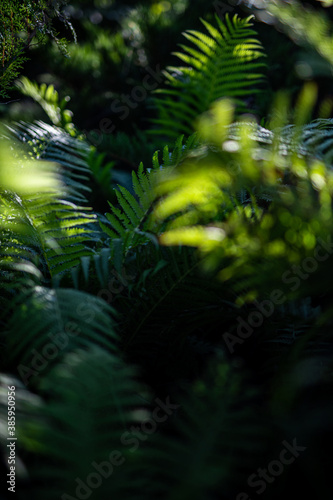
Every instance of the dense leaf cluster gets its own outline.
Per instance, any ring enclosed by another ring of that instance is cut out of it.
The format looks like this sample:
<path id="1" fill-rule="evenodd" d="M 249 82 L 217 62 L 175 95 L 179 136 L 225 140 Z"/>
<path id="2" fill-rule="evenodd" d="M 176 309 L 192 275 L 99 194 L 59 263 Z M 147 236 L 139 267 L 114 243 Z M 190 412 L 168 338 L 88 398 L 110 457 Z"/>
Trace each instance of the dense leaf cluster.
<path id="1" fill-rule="evenodd" d="M 153 103 L 157 119 L 150 121 L 151 143 L 142 130 L 134 137 L 121 133 L 109 136 L 115 154 L 128 164 L 121 170 L 116 158 L 107 156 L 103 145 L 92 146 L 73 123 L 71 113 L 53 85 L 39 85 L 23 77 L 17 86 L 40 105 L 52 123 L 19 121 L 2 127 L 0 145 L 0 335 L 1 348 L 0 413 L 1 476 L 8 477 L 8 387 L 16 387 L 16 496 L 21 500 L 105 498 L 189 500 L 248 500 L 259 494 L 270 500 L 310 494 L 315 498 L 331 499 L 330 456 L 332 441 L 332 287 L 331 280 L 333 220 L 332 121 L 327 115 L 311 120 L 317 96 L 314 85 L 305 86 L 295 103 L 282 93 L 260 126 L 250 113 L 249 95 L 264 100 L 269 94 L 263 83 L 270 63 L 252 26 L 254 19 L 228 15 L 203 21 L 207 32 L 186 31 L 187 45 L 177 54 L 185 65 L 168 67 Z M 157 2 L 147 11 L 161 22 L 159 12 L 172 4 L 167 20 L 183 2 Z M 4 481 L 0 495 L 7 499 L 9 486 Z M 145 159 L 153 146 L 158 146 L 149 163 Z"/>

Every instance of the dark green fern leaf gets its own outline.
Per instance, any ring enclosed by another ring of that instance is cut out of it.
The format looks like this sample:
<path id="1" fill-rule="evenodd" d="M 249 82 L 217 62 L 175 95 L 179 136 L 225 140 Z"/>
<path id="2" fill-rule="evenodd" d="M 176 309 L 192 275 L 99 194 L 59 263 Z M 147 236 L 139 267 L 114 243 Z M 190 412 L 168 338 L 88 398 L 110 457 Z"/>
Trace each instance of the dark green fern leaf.
<path id="1" fill-rule="evenodd" d="M 34 486 L 33 497 L 37 500 L 48 498 L 52 500 L 77 498 L 76 492 L 92 473 L 101 478 L 101 483 L 94 493 L 94 498 L 102 500 L 106 498 L 134 498 L 145 500 L 145 476 L 139 476 L 136 470 L 142 454 L 141 450 L 133 451 L 130 442 L 126 445 L 126 438 L 132 435 L 129 425 L 140 423 L 139 415 L 151 416 L 144 399 L 147 394 L 135 380 L 133 370 L 129 368 L 117 357 L 95 347 L 87 351 L 79 350 L 70 353 L 44 378 L 40 387 L 40 396 L 47 398 L 47 405 L 41 398 L 38 419 L 39 425 L 35 426 L 36 418 L 33 407 L 27 408 L 24 420 L 18 421 L 18 432 L 20 436 L 20 443 L 25 452 L 29 474 Z M 108 473 L 103 477 L 97 470 Z M 30 459 L 38 456 L 38 461 Z M 141 411 L 135 412 L 138 407 Z"/>
<path id="2" fill-rule="evenodd" d="M 89 294 L 71 289 L 50 289 L 38 286 L 21 295 L 21 303 L 16 304 L 15 309 L 8 323 L 6 334 L 6 345 L 8 350 L 6 360 L 6 367 L 15 367 L 26 384 L 33 380 L 36 384 L 39 376 L 55 362 L 62 358 L 65 353 L 77 347 L 85 347 L 93 344 L 102 346 L 109 351 L 115 351 L 115 336 L 112 318 L 113 310 L 104 301 Z"/>
<path id="3" fill-rule="evenodd" d="M 108 225 L 100 221 L 101 227 L 110 238 L 110 244 L 112 252 L 115 252 L 121 241 L 122 253 L 125 256 L 129 250 L 150 241 L 149 235 L 156 232 L 158 225 L 152 221 L 151 214 L 155 195 L 153 189 L 152 178 L 153 172 L 145 172 L 142 162 L 137 173 L 132 172 L 133 189 L 137 199 L 125 188 L 120 186 L 116 193 L 119 205 L 119 209 L 109 202 L 112 212 L 105 214 L 108 222 Z"/>

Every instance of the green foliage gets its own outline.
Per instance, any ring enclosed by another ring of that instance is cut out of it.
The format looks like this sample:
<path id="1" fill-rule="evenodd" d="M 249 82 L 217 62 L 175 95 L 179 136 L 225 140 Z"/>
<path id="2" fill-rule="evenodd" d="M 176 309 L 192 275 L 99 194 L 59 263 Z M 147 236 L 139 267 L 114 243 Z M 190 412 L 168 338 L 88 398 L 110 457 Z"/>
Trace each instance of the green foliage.
<path id="1" fill-rule="evenodd" d="M 24 64 L 27 60 L 26 53 L 33 42 L 42 43 L 45 39 L 48 36 L 55 40 L 60 49 L 65 51 L 66 39 L 58 39 L 57 34 L 53 26 L 53 18 L 57 17 L 64 22 L 67 27 L 70 28 L 75 36 L 74 30 L 68 20 L 61 14 L 60 9 L 68 0 L 61 0 L 55 1 L 43 0 L 35 3 L 25 0 L 23 2 L 18 0 L 10 1 L 5 0 L 1 3 L 0 12 L 0 18 L 2 27 L 0 47 L 0 52 L 2 56 L 2 61 L 0 75 L 0 96 L 7 97 L 7 93 L 11 88 L 11 83 L 20 73 Z"/>
<path id="2" fill-rule="evenodd" d="M 114 466 L 114 471 L 110 480 L 104 480 L 96 498 L 117 494 L 130 497 L 137 494 L 144 485 L 144 478 L 137 477 L 136 471 L 141 455 L 141 449 L 134 453 L 129 451 L 125 453 L 119 451 L 120 440 L 129 425 L 138 423 L 138 417 L 133 409 L 139 403 L 143 407 L 140 397 L 140 393 L 147 396 L 141 386 L 135 381 L 133 372 L 119 358 L 95 346 L 87 350 L 73 350 L 44 378 L 39 392 L 52 400 L 51 404 L 40 402 L 39 413 L 39 425 L 36 426 L 34 414 L 36 410 L 32 404 L 26 406 L 26 418 L 22 426 L 20 438 L 27 450 L 38 457 L 43 462 L 43 466 L 33 463 L 31 469 L 31 479 L 35 485 L 34 494 L 35 499 L 43 499 L 46 495 L 51 499 L 75 497 L 76 482 L 75 478 L 80 478 L 83 482 L 95 469 L 92 464 L 108 463 L 113 452 L 115 462 L 125 465 Z M 78 415 L 78 409 L 82 417 L 76 421 L 67 417 Z M 51 466 L 53 473 L 47 482 L 43 481 L 47 476 Z M 126 482 L 127 474 L 132 474 L 132 481 Z M 63 448 L 69 446 L 68 452 L 63 453 Z"/>
<path id="3" fill-rule="evenodd" d="M 209 36 L 197 31 L 186 32 L 196 49 L 185 48 L 181 56 L 190 67 L 181 69 L 188 81 L 172 80 L 175 92 L 159 102 L 161 116 L 168 117 L 165 135 L 177 137 L 174 146 L 165 143 L 152 156 L 152 164 L 145 162 L 152 143 L 144 144 L 146 131 L 127 134 L 110 135 L 107 155 L 102 144 L 91 147 L 67 120 L 64 106 L 53 86 L 39 86 L 23 79 L 23 90 L 43 106 L 54 124 L 13 122 L 0 133 L 0 341 L 2 346 L 0 384 L 0 443 L 2 455 L 7 457 L 7 387 L 16 386 L 17 494 L 19 500 L 70 499 L 91 495 L 98 500 L 115 497 L 128 499 L 203 500 L 250 498 L 259 491 L 250 481 L 265 468 L 272 481 L 264 482 L 266 499 L 276 500 L 293 491 L 329 500 L 332 408 L 332 287 L 331 282 L 333 218 L 332 119 L 311 120 L 317 97 L 314 85 L 307 85 L 294 104 L 282 93 L 260 126 L 254 116 L 240 114 L 246 96 L 259 89 L 262 50 L 247 19 L 216 19 L 218 29 L 205 20 Z M 155 16 L 160 26 L 170 24 L 185 4 L 177 0 L 135 9 L 120 18 L 139 43 L 143 11 L 150 24 Z M 277 476 L 272 473 L 286 443 L 296 443 L 305 449 Z M 188 115 L 189 95 L 195 100 L 193 115 Z M 0 463 L 0 473 L 8 474 L 7 462 Z M 99 37 L 100 48 L 108 47 L 108 40 Z M 210 77 L 216 69 L 221 85 Z"/>
<path id="4" fill-rule="evenodd" d="M 16 84 L 16 86 L 22 94 L 26 95 L 32 98 L 37 102 L 38 102 L 50 119 L 53 124 L 62 128 L 63 128 L 72 135 L 75 135 L 75 130 L 72 121 L 72 114 L 70 110 L 66 109 L 66 106 L 69 99 L 68 96 L 59 101 L 59 96 L 53 85 L 42 84 L 39 86 L 35 83 L 31 82 L 27 77 L 21 77 Z"/>
<path id="5" fill-rule="evenodd" d="M 101 141 L 97 136 L 95 141 L 93 132 L 86 135 L 91 141 L 97 147 L 106 151 L 109 158 L 113 160 L 119 169 L 124 170 L 131 171 L 137 168 L 138 164 L 138 158 L 145 162 L 150 162 L 154 147 L 152 143 L 150 142 L 146 132 L 141 130 L 136 129 L 132 134 L 129 134 L 119 131 L 112 134 L 104 134 Z"/>
<path id="6" fill-rule="evenodd" d="M 12 133 L 28 144 L 31 156 L 40 159 L 47 160 L 46 166 L 51 172 L 53 176 L 61 181 L 61 188 L 44 194 L 39 191 L 26 193 L 24 200 L 5 194 L 5 198 L 9 206 L 6 211 L 9 215 L 11 210 L 22 211 L 28 233 L 22 233 L 34 244 L 30 251 L 38 244 L 40 257 L 44 263 L 43 268 L 46 268 L 45 278 L 52 277 L 66 269 L 70 268 L 79 262 L 80 257 L 88 255 L 93 251 L 88 247 L 88 242 L 98 239 L 97 226 L 95 230 L 96 215 L 92 214 L 85 195 L 89 191 L 89 187 L 85 184 L 89 179 L 90 172 L 86 160 L 89 150 L 89 146 L 73 138 L 59 129 L 41 123 L 33 125 L 19 124 L 16 129 L 11 129 Z M 51 174 L 43 171 L 43 162 L 33 163 L 40 169 L 42 178 Z M 45 220 L 45 213 L 49 214 Z M 8 229 L 11 223 L 9 218 Z"/>
<path id="7" fill-rule="evenodd" d="M 331 160 L 331 120 L 320 120 L 302 127 L 287 127 L 278 130 L 273 134 L 252 124 L 240 122 L 229 127 L 223 121 L 219 128 L 219 117 L 226 116 L 226 103 L 219 103 L 212 112 L 201 120 L 199 130 L 214 147 L 209 147 L 194 161 L 190 158 L 182 167 L 162 176 L 156 194 L 162 198 L 155 208 L 155 218 L 160 222 L 173 217 L 160 239 L 162 243 L 170 245 L 180 244 L 198 247 L 206 258 L 204 262 L 208 269 L 222 269 L 219 274 L 222 279 L 237 279 L 237 292 L 241 291 L 240 279 L 249 297 L 253 300 L 259 293 L 258 286 L 274 288 L 274 283 L 281 286 L 281 270 L 300 263 L 312 255 L 316 246 L 333 230 L 331 212 L 333 179 L 331 169 L 327 166 Z M 239 202 L 243 189 L 248 196 Z M 319 293 L 314 284 L 311 279 L 312 292 Z"/>
<path id="8" fill-rule="evenodd" d="M 143 171 L 143 165 L 140 163 L 138 173 L 133 172 L 132 176 L 135 194 L 140 197 L 140 204 L 130 192 L 121 186 L 116 192 L 117 199 L 120 206 L 119 209 L 110 205 L 112 212 L 105 215 L 111 227 L 110 228 L 101 222 L 101 227 L 112 240 L 120 238 L 125 251 L 130 248 L 133 248 L 147 239 L 145 232 L 153 232 L 154 226 L 149 215 L 152 209 L 152 204 L 154 197 L 150 179 Z"/>
<path id="9" fill-rule="evenodd" d="M 59 289 L 51 290 L 45 287 L 37 286 L 29 291 L 24 297 L 24 301 L 17 305 L 8 324 L 8 340 L 7 345 L 8 351 L 6 359 L 6 367 L 16 366 L 24 384 L 32 383 L 36 374 L 33 370 L 27 368 L 32 358 L 31 353 L 34 347 L 37 351 L 43 348 L 53 338 L 57 338 L 58 333 L 64 331 L 63 342 L 63 346 L 58 357 L 62 357 L 67 351 L 71 351 L 76 348 L 97 345 L 102 347 L 107 351 L 114 351 L 114 336 L 110 313 L 112 312 L 105 302 L 88 294 L 70 289 Z"/>
<path id="10" fill-rule="evenodd" d="M 264 7 L 283 27 L 293 39 L 297 40 L 297 42 L 308 46 L 317 51 L 318 56 L 322 57 L 328 61 L 331 66 L 333 62 L 331 26 L 327 15 L 323 12 L 317 12 L 311 7 L 304 8 L 302 4 L 298 1 L 289 3 L 278 1 L 273 2 L 269 0 Z"/>
<path id="11" fill-rule="evenodd" d="M 153 189 L 154 181 L 154 176 L 158 170 L 163 169 L 171 165 L 176 165 L 182 161 L 186 156 L 198 143 L 196 136 L 193 134 L 183 146 L 183 136 L 179 137 L 175 144 L 174 150 L 170 154 L 168 146 L 165 146 L 163 153 L 163 163 L 161 166 L 158 151 L 153 155 L 152 164 L 152 169 L 144 170 L 143 162 L 140 164 L 137 173 L 132 171 L 133 195 L 129 190 L 122 186 L 118 186 L 116 193 L 119 208 L 108 202 L 113 212 L 105 214 L 109 225 L 100 222 L 101 227 L 110 238 L 113 249 L 119 249 L 125 257 L 127 252 L 142 244 L 152 241 L 156 243 L 157 233 L 162 229 L 154 222 L 151 216 L 156 197 Z"/>
<path id="12" fill-rule="evenodd" d="M 240 111 L 246 111 L 247 107 L 245 101 L 246 96 L 253 95 L 260 92 L 259 85 L 263 79 L 262 68 L 266 66 L 261 60 L 264 54 L 260 42 L 255 38 L 256 32 L 251 29 L 251 17 L 244 19 L 239 19 L 236 15 L 230 20 L 227 14 L 223 23 L 216 14 L 216 27 L 206 21 L 202 21 L 210 36 L 194 30 L 187 31 L 184 35 L 196 48 L 181 45 L 183 52 L 174 53 L 177 57 L 186 63 L 187 67 L 170 67 L 169 71 L 165 73 L 170 88 L 157 91 L 163 96 L 154 100 L 159 112 L 159 118 L 152 121 L 160 126 L 153 132 L 170 137 L 175 137 L 182 133 L 190 134 L 193 130 L 193 124 L 198 116 L 207 111 L 213 102 L 222 97 L 233 97 Z"/>

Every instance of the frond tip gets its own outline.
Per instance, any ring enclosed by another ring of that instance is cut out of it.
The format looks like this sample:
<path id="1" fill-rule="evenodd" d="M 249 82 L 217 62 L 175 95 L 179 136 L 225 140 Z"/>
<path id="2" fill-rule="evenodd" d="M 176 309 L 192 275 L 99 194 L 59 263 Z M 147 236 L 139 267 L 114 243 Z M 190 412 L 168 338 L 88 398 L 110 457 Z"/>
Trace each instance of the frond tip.
<path id="1" fill-rule="evenodd" d="M 193 132 L 193 123 L 198 116 L 207 111 L 213 102 L 222 97 L 233 97 L 238 110 L 244 112 L 248 107 L 246 101 L 248 96 L 261 92 L 260 87 L 264 77 L 262 71 L 266 65 L 262 60 L 264 55 L 261 43 L 256 39 L 256 32 L 252 29 L 251 16 L 245 19 L 240 19 L 236 14 L 231 20 L 227 14 L 223 23 L 216 14 L 216 27 L 204 20 L 201 20 L 209 34 L 205 34 L 195 30 L 190 30 L 184 33 L 184 37 L 195 46 L 181 45 L 182 51 L 174 54 L 188 66 L 177 67 L 169 67 L 165 74 L 168 88 L 157 90 L 158 96 L 154 101 L 158 111 L 158 119 L 152 121 L 158 126 L 152 133 L 174 137 L 183 133 L 188 134 Z"/>

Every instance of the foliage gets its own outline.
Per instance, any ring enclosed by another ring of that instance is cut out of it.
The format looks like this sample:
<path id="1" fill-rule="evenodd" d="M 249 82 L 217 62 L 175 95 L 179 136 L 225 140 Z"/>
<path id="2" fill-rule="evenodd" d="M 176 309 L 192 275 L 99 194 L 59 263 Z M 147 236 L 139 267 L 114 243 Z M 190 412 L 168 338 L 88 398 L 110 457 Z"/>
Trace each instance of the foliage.
<path id="1" fill-rule="evenodd" d="M 265 65 L 261 60 L 263 53 L 260 42 L 255 38 L 256 32 L 250 28 L 250 17 L 246 19 L 240 19 L 235 15 L 231 20 L 227 14 L 224 24 L 215 14 L 216 27 L 203 20 L 204 25 L 210 36 L 194 30 L 188 30 L 184 35 L 196 48 L 181 45 L 183 52 L 174 53 L 177 57 L 186 63 L 186 67 L 170 67 L 165 74 L 170 88 L 159 91 L 162 97 L 156 99 L 156 105 L 159 111 L 159 118 L 152 121 L 160 126 L 155 133 L 171 137 L 177 136 L 182 133 L 192 133 L 192 125 L 198 116 L 209 109 L 210 105 L 219 98 L 228 96 L 233 97 L 240 111 L 244 112 L 248 109 L 244 101 L 247 96 L 252 96 L 261 91 L 258 87 L 263 78 L 261 70 Z"/>
<path id="2" fill-rule="evenodd" d="M 72 114 L 70 110 L 66 109 L 66 106 L 69 99 L 68 95 L 60 101 L 58 92 L 55 90 L 53 85 L 42 84 L 39 86 L 35 83 L 31 82 L 27 77 L 21 77 L 16 84 L 21 93 L 30 97 L 40 104 L 43 109 L 54 125 L 64 128 L 68 132 L 73 134 L 70 135 L 75 135 L 74 126 L 72 122 Z"/>
<path id="3" fill-rule="evenodd" d="M 44 124 L 27 125 L 19 124 L 17 130 L 11 130 L 15 135 L 28 144 L 31 155 L 48 160 L 46 164 L 47 170 L 43 172 L 41 162 L 35 164 L 41 172 L 41 179 L 50 175 L 47 171 L 51 168 L 51 174 L 61 182 L 61 189 L 45 194 L 38 190 L 38 181 L 35 188 L 32 182 L 32 192 L 26 192 L 26 197 L 22 199 L 7 192 L 5 183 L 3 196 L 7 203 L 6 213 L 10 214 L 11 210 L 22 212 L 29 236 L 23 233 L 24 237 L 28 236 L 30 244 L 26 243 L 25 249 L 34 253 L 38 244 L 38 255 L 45 270 L 45 278 L 49 278 L 73 266 L 79 262 L 80 257 L 91 254 L 91 250 L 86 242 L 99 238 L 97 232 L 94 228 L 95 215 L 91 213 L 91 209 L 87 204 L 85 194 L 90 188 L 84 183 L 89 180 L 89 171 L 84 160 L 89 151 L 88 146 L 71 137 L 60 130 Z M 22 178 L 23 188 L 27 190 L 29 185 Z M 45 210 L 48 214 L 48 219 L 44 220 Z M 7 219 L 15 229 L 15 221 L 11 222 Z"/>
<path id="4" fill-rule="evenodd" d="M 283 25 L 285 30 L 288 31 L 289 35 L 299 43 L 307 45 L 316 50 L 319 55 L 327 60 L 331 64 L 333 63 L 331 45 L 332 45 L 331 28 L 329 20 L 327 16 L 324 12 L 318 13 L 312 8 L 304 8 L 301 3 L 297 1 L 287 4 L 285 2 L 277 1 L 272 2 L 268 1 L 265 6 L 268 12 L 279 22 Z"/>
<path id="5" fill-rule="evenodd" d="M 2 129 L 0 144 L 0 340 L 1 344 L 0 417 L 1 474 L 8 475 L 8 387 L 16 387 L 16 493 L 19 499 L 120 498 L 182 500 L 248 499 L 265 489 L 265 499 L 284 498 L 297 488 L 298 496 L 331 499 L 329 478 L 332 437 L 332 282 L 332 119 L 327 116 L 312 120 L 317 98 L 315 84 L 306 85 L 296 100 L 281 92 L 269 113 L 258 117 L 241 113 L 240 101 L 259 84 L 258 66 L 263 50 L 249 27 L 249 18 L 227 17 L 205 20 L 209 36 L 197 30 L 186 32 L 198 49 L 183 48 L 181 55 L 191 67 L 181 69 L 188 79 L 158 104 L 166 136 L 175 136 L 174 145 L 160 142 L 150 164 L 145 159 L 154 144 L 133 124 L 134 135 L 121 131 L 92 146 L 91 135 L 72 124 L 66 101 L 67 90 L 23 78 L 20 88 L 42 106 L 52 123 L 11 122 Z M 118 2 L 105 2 L 88 15 L 118 13 L 122 29 L 132 31 L 125 44 L 112 38 L 121 53 L 132 47 L 143 48 L 144 12 L 149 26 L 167 26 L 188 10 L 186 3 L 177 0 L 130 8 L 135 2 L 125 2 L 121 12 Z M 103 59 L 109 42 L 94 25 L 87 31 L 98 38 Z M 250 62 L 242 59 L 236 72 L 243 80 L 224 73 L 248 49 Z M 87 42 L 88 63 L 77 75 L 88 74 L 97 54 Z M 284 449 L 288 449 L 289 463 L 276 475 Z M 189 88 L 196 105 L 191 115 L 187 113 Z M 211 74 L 216 67 L 222 85 L 212 85 Z M 291 463 L 290 446 L 300 446 Z M 90 8 L 88 0 L 81 3 L 83 11 Z M 209 99 L 202 95 L 202 88 L 210 90 Z M 96 92 L 92 82 L 87 95 Z M 260 98 L 268 96 L 262 88 Z"/>
<path id="6" fill-rule="evenodd" d="M 47 36 L 51 37 L 64 52 L 65 50 L 66 39 L 58 39 L 57 34 L 53 26 L 53 18 L 57 17 L 75 34 L 71 24 L 59 10 L 68 0 L 59 0 L 55 1 L 43 0 L 35 3 L 25 0 L 23 2 L 18 0 L 10 1 L 5 0 L 1 5 L 0 14 L 2 29 L 0 48 L 2 59 L 0 78 L 0 96 L 7 97 L 7 93 L 10 89 L 10 84 L 21 72 L 24 62 L 27 61 L 26 52 L 34 42 L 39 43 L 43 42 Z"/>

